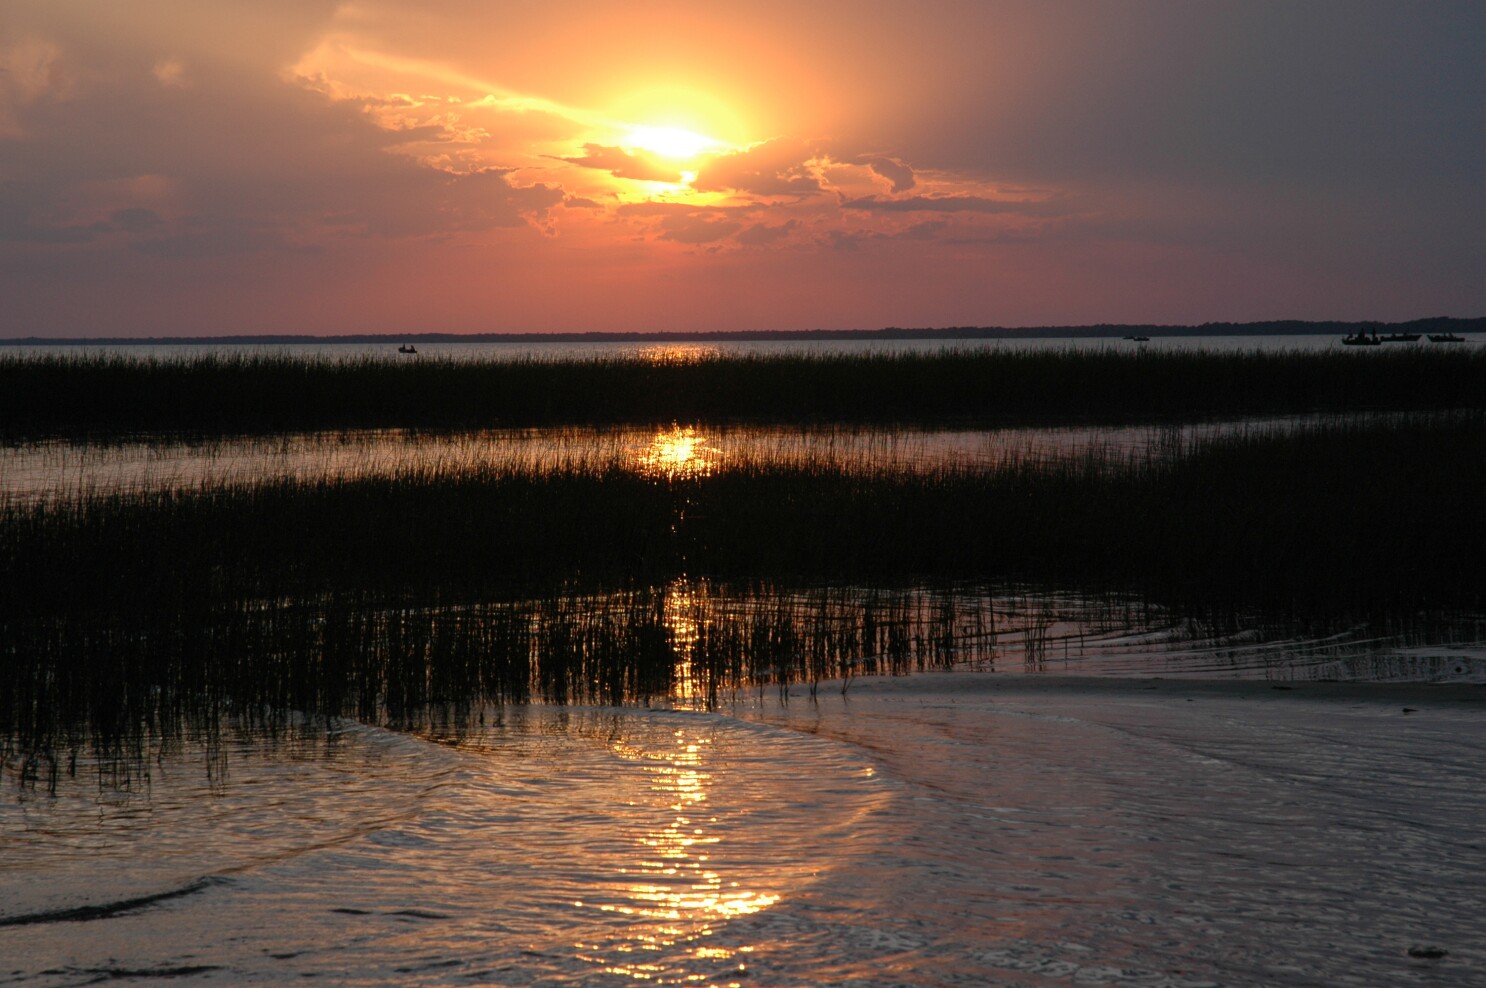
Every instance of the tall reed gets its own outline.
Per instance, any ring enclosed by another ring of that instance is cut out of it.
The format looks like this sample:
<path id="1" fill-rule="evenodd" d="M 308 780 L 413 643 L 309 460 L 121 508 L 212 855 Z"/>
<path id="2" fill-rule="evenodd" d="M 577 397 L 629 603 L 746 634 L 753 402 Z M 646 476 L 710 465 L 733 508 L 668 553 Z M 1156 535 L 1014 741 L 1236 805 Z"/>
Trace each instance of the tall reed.
<path id="1" fill-rule="evenodd" d="M 895 584 L 923 579 L 1003 577 L 1138 588 L 1178 596 L 1222 595 L 1307 608 L 1349 603 L 1401 607 L 1471 603 L 1482 595 L 1486 524 L 1476 502 L 1486 482 L 1486 418 L 1403 420 L 1227 435 L 1164 455 L 1121 457 L 1096 451 L 1055 460 L 1011 459 L 989 467 L 871 472 L 811 462 L 725 464 L 710 474 L 659 479 L 611 465 L 529 470 L 486 466 L 326 479 L 292 479 L 107 494 L 76 500 L 0 505 L 0 592 L 10 612 L 116 613 L 352 590 L 392 600 L 479 600 L 573 585 L 660 585 L 683 574 L 732 579 Z"/>
<path id="2" fill-rule="evenodd" d="M 1486 516 L 1477 503 L 1486 483 L 1486 418 L 1470 416 L 1235 434 L 1150 456 L 1007 461 L 984 470 L 860 472 L 828 464 L 738 463 L 705 475 L 656 478 L 610 466 L 544 470 L 457 469 L 365 477 L 192 487 L 0 507 L 0 756 L 39 763 L 91 738 L 140 739 L 169 724 L 229 711 L 295 710 L 401 724 L 427 704 L 493 701 L 621 702 L 668 695 L 683 682 L 704 697 L 741 682 L 788 684 L 984 659 L 995 650 L 996 622 L 986 614 L 987 587 L 1017 583 L 1070 588 L 1098 596 L 1151 600 L 1212 619 L 1255 607 L 1284 616 L 1366 615 L 1386 620 L 1478 610 L 1486 605 Z M 1050 621 L 1026 622 L 1027 655 L 1047 657 Z"/>
<path id="3" fill-rule="evenodd" d="M 715 356 L 687 362 L 650 362 L 635 358 L 602 358 L 557 362 L 424 360 L 401 363 L 369 358 L 307 360 L 282 356 L 210 356 L 171 360 L 99 355 L 0 357 L 0 438 L 115 436 L 154 432 L 181 434 L 265 434 L 334 429 L 394 427 L 450 429 L 665 422 L 844 423 L 878 424 L 1128 422 L 1335 411 L 1481 408 L 1486 400 L 1486 351 L 1413 348 L 1377 353 L 1291 351 L 1235 353 L 1095 350 L 1027 351 L 987 349 L 914 354 Z"/>

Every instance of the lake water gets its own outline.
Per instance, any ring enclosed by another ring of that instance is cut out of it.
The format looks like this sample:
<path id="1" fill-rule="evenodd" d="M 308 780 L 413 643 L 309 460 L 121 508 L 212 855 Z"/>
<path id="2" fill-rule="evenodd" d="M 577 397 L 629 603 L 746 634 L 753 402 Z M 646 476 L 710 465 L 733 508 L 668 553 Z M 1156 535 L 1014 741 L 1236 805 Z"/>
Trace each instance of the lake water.
<path id="1" fill-rule="evenodd" d="M 717 711 L 496 708 L 462 726 L 398 733 L 349 723 L 179 745 L 154 757 L 127 785 L 103 784 L 86 757 L 54 796 L 8 792 L 0 804 L 0 984 L 180 983 L 390 985 L 1121 985 L 1158 986 L 1469 985 L 1486 976 L 1480 820 L 1486 819 L 1486 719 L 1471 692 L 1355 693 L 1343 687 L 1223 688 L 1203 684 L 1054 681 L 966 673 L 858 681 L 846 695 L 743 691 Z"/>
<path id="2" fill-rule="evenodd" d="M 405 471 L 444 473 L 466 469 L 537 470 L 604 467 L 611 464 L 649 473 L 697 473 L 737 464 L 830 464 L 856 470 L 928 470 L 949 467 L 984 468 L 1016 460 L 1059 460 L 1097 451 L 1119 459 L 1165 454 L 1208 438 L 1305 427 L 1339 419 L 1320 416 L 1234 420 L 1179 426 L 1074 427 L 934 430 L 878 430 L 859 428 L 726 427 L 676 424 L 660 428 L 638 427 L 525 429 L 443 433 L 402 430 L 369 430 L 191 441 L 174 438 L 137 437 L 105 443 L 54 441 L 0 445 L 0 497 L 21 500 L 213 483 L 252 483 L 275 479 L 389 475 Z"/>

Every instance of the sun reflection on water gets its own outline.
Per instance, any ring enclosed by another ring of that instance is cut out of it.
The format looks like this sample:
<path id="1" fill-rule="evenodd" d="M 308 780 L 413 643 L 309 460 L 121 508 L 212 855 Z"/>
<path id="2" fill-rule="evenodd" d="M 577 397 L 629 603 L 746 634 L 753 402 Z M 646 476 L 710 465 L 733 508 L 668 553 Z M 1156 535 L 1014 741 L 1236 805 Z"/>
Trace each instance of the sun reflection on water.
<path id="1" fill-rule="evenodd" d="M 675 659 L 672 698 L 683 703 L 699 699 L 702 693 L 702 684 L 699 680 L 694 662 L 700 638 L 702 625 L 711 606 L 709 586 L 706 581 L 691 580 L 683 575 L 667 585 L 663 604 L 662 619 Z"/>
<path id="2" fill-rule="evenodd" d="M 639 454 L 638 465 L 642 473 L 672 480 L 682 478 L 706 476 L 718 469 L 722 452 L 710 444 L 709 439 L 691 427 L 674 426 L 670 429 L 657 433 L 651 440 L 648 447 Z"/>
<path id="3" fill-rule="evenodd" d="M 718 347 L 693 344 L 665 344 L 643 347 L 638 352 L 639 359 L 652 364 L 686 364 L 697 363 L 703 360 L 720 356 L 720 351 Z"/>
<path id="4" fill-rule="evenodd" d="M 635 860 L 622 871 L 627 876 L 617 901 L 595 905 L 600 911 L 632 917 L 644 924 L 612 950 L 624 957 L 589 955 L 606 972 L 646 981 L 721 984 L 738 984 L 729 978 L 747 974 L 740 957 L 752 951 L 749 947 L 731 949 L 701 942 L 728 920 L 757 913 L 780 901 L 781 894 L 747 887 L 743 882 L 728 880 L 714 858 L 722 843 L 717 817 L 708 813 L 708 792 L 714 777 L 706 768 L 713 740 L 697 729 L 685 727 L 675 729 L 670 744 L 659 748 L 640 747 L 622 739 L 612 742 L 616 756 L 641 763 L 664 822 L 635 836 Z M 655 962 L 663 952 L 679 947 L 713 974 L 682 973 Z"/>

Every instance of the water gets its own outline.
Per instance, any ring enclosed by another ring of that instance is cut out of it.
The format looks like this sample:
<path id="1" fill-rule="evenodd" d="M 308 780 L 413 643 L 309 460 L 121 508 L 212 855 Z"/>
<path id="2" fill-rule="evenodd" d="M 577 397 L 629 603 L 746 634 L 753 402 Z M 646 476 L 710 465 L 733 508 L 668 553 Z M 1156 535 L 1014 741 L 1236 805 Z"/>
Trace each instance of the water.
<path id="1" fill-rule="evenodd" d="M 366 476 L 420 470 L 442 473 L 481 468 L 537 470 L 601 468 L 616 462 L 641 472 L 698 473 L 745 461 L 771 464 L 821 462 L 876 469 L 922 469 L 951 465 L 988 465 L 1017 456 L 1071 456 L 1095 446 L 1116 451 L 1135 451 L 1160 434 L 1155 428 L 880 431 L 844 428 L 707 427 L 674 425 L 668 428 L 575 428 L 496 430 L 440 434 L 401 430 L 378 430 L 219 439 L 200 442 L 155 437 L 105 444 L 53 441 L 0 446 L 0 496 L 22 500 L 222 482 L 254 483 L 274 479 Z"/>
<path id="2" fill-rule="evenodd" d="M 422 360 L 556 360 L 632 358 L 659 361 L 692 360 L 707 356 L 797 354 L 936 353 L 946 349 L 981 350 L 1143 349 L 1226 352 L 1334 349 L 1342 346 L 1340 334 L 1307 335 L 1161 336 L 1140 342 L 1108 337 L 1086 337 L 965 340 L 876 340 L 872 339 L 723 341 L 709 342 L 480 342 L 418 343 L 416 356 L 397 353 L 398 339 L 375 343 L 123 344 L 119 345 L 33 344 L 4 346 L 0 355 L 101 354 L 142 359 L 179 359 L 207 355 L 279 355 L 312 359 L 384 358 L 395 361 Z M 1386 349 L 1430 344 L 1390 344 Z"/>
<path id="3" fill-rule="evenodd" d="M 1228 689 L 1156 682 L 1132 685 L 938 676 L 868 683 L 843 701 L 755 705 L 748 715 L 871 752 L 884 778 L 901 782 L 897 797 L 877 819 L 882 847 L 873 871 L 844 873 L 845 896 L 879 903 L 871 929 L 837 930 L 871 965 L 866 984 L 1336 985 L 1475 984 L 1485 972 L 1477 919 L 1486 890 L 1477 879 L 1485 850 L 1478 839 L 1486 720 L 1475 695 L 1351 693 L 1340 688 Z M 1438 963 L 1409 956 L 1421 946 L 1449 951 Z"/>
<path id="4" fill-rule="evenodd" d="M 313 976 L 349 984 L 621 982 L 642 972 L 671 981 L 735 976 L 762 945 L 725 935 L 736 920 L 798 897 L 869 850 L 854 837 L 861 819 L 889 797 L 869 761 L 843 747 L 707 713 L 535 707 L 493 710 L 466 731 L 413 736 L 342 724 L 323 743 L 285 748 L 260 736 L 242 736 L 213 757 L 218 777 L 206 773 L 207 752 L 190 746 L 153 764 L 150 778 L 98 801 L 88 767 L 59 796 L 0 802 L 0 828 L 7 850 L 0 877 L 7 894 L 0 926 L 0 983 L 74 984 L 136 972 L 192 972 L 237 984 Z M 84 906 L 99 918 L 75 919 Z"/>
<path id="5" fill-rule="evenodd" d="M 1093 453 L 1120 459 L 1167 455 L 1210 439 L 1253 433 L 1279 432 L 1338 423 L 1395 420 L 1405 416 L 1361 414 L 1343 417 L 1326 415 L 1261 417 L 1180 425 L 1031 427 L 996 429 L 879 429 L 844 427 L 700 426 L 517 429 L 440 433 L 398 429 L 342 431 L 201 440 L 148 436 L 103 443 L 56 440 L 0 445 L 0 498 L 21 502 L 212 483 L 256 483 L 272 480 L 388 476 L 401 472 L 450 473 L 470 469 L 535 470 L 603 468 L 615 463 L 640 472 L 671 475 L 705 473 L 738 463 L 832 465 L 860 471 L 931 470 L 945 468 L 987 468 L 1015 461 L 1051 461 L 1072 459 Z"/>
<path id="6" fill-rule="evenodd" d="M 1486 961 L 1477 921 L 1486 903 L 1479 821 L 1486 817 L 1486 724 L 1477 699 L 1460 693 L 1363 694 L 1325 686 L 1283 692 L 1155 682 L 1130 685 L 963 674 L 860 681 L 844 696 L 739 692 L 721 711 L 507 708 L 466 726 L 402 734 L 342 723 L 273 740 L 247 735 L 220 748 L 190 743 L 153 760 L 149 779 L 101 791 L 87 763 L 57 797 L 7 795 L 1 804 L 0 984 L 69 985 L 112 980 L 272 984 L 303 978 L 343 985 L 575 984 L 1332 986 L 1479 983 Z"/>

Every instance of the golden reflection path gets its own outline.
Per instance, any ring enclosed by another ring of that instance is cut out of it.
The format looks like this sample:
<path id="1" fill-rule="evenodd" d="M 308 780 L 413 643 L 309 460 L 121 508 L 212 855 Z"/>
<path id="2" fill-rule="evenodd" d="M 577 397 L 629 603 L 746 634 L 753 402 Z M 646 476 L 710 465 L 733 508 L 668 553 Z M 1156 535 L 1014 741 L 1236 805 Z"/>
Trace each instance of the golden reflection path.
<path id="1" fill-rule="evenodd" d="M 647 475 L 670 480 L 711 475 L 720 466 L 722 455 L 720 450 L 712 445 L 710 440 L 694 428 L 675 425 L 668 430 L 662 430 L 652 437 L 649 446 L 637 453 L 637 466 L 639 471 Z"/>
<path id="2" fill-rule="evenodd" d="M 688 703 L 698 700 L 702 693 L 702 685 L 699 681 L 694 663 L 702 626 L 710 608 L 710 587 L 705 580 L 692 580 L 684 576 L 671 581 L 666 587 L 662 611 L 662 621 L 675 656 L 672 700 Z"/>
<path id="3" fill-rule="evenodd" d="M 664 344 L 642 347 L 638 353 L 639 359 L 652 364 L 689 364 L 722 356 L 719 347 L 695 344 Z"/>
<path id="4" fill-rule="evenodd" d="M 758 889 L 728 878 L 714 859 L 723 842 L 718 818 L 708 812 L 708 792 L 714 778 L 706 765 L 713 741 L 701 727 L 676 727 L 667 746 L 646 748 L 624 739 L 612 741 L 612 749 L 619 758 L 639 763 L 648 780 L 647 790 L 665 821 L 634 836 L 634 857 L 622 865 L 623 888 L 617 902 L 594 904 L 601 911 L 634 918 L 642 924 L 622 942 L 608 947 L 616 956 L 594 953 L 584 955 L 606 973 L 657 983 L 727 985 L 736 988 L 748 973 L 745 959 L 753 947 L 725 948 L 703 942 L 725 921 L 762 911 L 781 900 L 780 893 Z M 694 971 L 683 971 L 662 960 L 663 955 L 674 956 L 678 946 L 700 966 Z M 578 944 L 581 951 L 599 946 Z"/>

